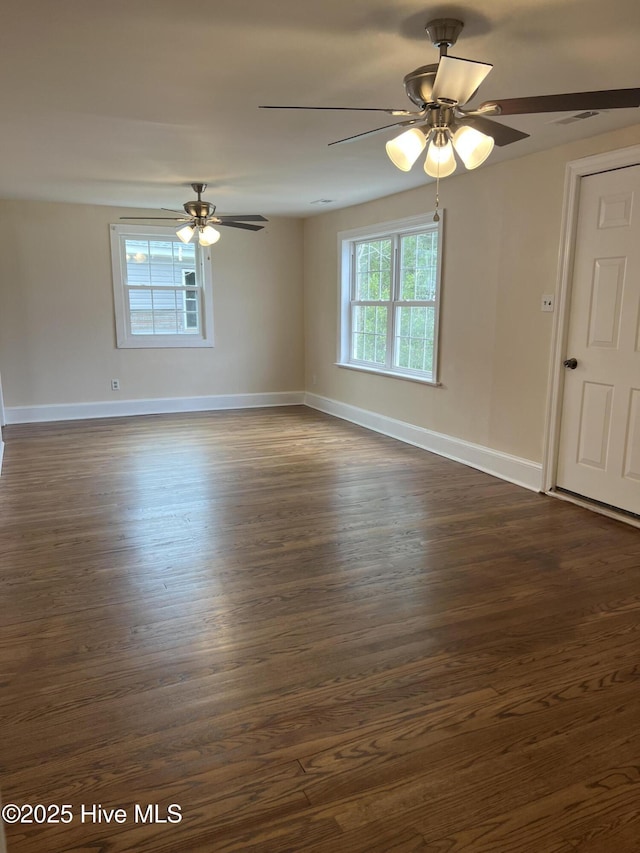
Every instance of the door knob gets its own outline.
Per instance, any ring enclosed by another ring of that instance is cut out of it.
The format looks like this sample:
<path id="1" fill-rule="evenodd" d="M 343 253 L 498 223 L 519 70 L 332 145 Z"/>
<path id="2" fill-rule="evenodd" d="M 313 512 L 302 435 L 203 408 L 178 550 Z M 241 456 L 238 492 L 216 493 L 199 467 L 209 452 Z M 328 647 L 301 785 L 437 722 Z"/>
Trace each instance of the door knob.
<path id="1" fill-rule="evenodd" d="M 563 365 L 564 367 L 572 370 L 576 369 L 578 363 L 576 359 L 577 358 L 570 358 L 563 361 Z"/>

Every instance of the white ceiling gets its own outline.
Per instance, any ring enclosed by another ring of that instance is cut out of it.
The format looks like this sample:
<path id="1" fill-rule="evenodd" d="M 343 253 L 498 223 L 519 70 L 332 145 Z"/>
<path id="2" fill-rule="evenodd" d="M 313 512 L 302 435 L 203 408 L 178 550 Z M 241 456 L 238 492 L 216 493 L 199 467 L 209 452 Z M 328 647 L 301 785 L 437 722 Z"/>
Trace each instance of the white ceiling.
<path id="1" fill-rule="evenodd" d="M 473 104 L 487 99 L 638 86 L 639 0 L 486 0 L 482 3 L 428 5 L 410 0 L 74 0 L 21 0 L 5 5 L 0 21 L 0 98 L 2 122 L 0 137 L 0 197 L 145 207 L 179 206 L 193 195 L 188 183 L 202 180 L 210 185 L 204 197 L 218 205 L 218 213 L 254 212 L 306 216 L 422 185 L 427 179 L 419 165 L 409 175 L 397 171 L 384 154 L 385 134 L 330 148 L 326 143 L 393 121 L 383 113 L 281 112 L 257 110 L 259 103 L 412 108 L 401 83 L 405 73 L 438 59 L 424 32 L 424 24 L 436 16 L 459 17 L 466 27 L 451 54 L 495 64 Z M 514 116 L 508 122 L 533 136 L 491 154 L 491 163 L 640 122 L 640 109 L 623 109 L 567 126 L 549 124 L 560 115 Z M 332 199 L 331 205 L 312 204 L 317 199 Z"/>

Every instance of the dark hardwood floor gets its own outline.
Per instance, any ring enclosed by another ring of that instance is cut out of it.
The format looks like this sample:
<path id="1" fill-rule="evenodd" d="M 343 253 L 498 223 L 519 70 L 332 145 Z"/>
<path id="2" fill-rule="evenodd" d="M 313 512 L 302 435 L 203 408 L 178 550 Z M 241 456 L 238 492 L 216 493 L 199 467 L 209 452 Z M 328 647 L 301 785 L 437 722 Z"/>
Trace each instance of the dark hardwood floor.
<path id="1" fill-rule="evenodd" d="M 71 805 L 71 823 L 8 825 L 9 853 L 125 853 L 226 853 L 365 853 L 623 853 L 640 850 L 640 531 L 302 407 L 8 427 L 0 497 L 0 784 L 4 803 Z M 135 805 L 181 806 L 181 823 L 137 823 Z"/>

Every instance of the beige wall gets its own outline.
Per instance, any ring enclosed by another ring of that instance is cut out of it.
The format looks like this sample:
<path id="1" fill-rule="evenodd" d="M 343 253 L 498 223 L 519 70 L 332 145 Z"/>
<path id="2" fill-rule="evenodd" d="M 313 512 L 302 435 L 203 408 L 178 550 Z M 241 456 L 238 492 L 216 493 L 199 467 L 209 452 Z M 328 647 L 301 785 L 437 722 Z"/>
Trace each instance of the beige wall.
<path id="1" fill-rule="evenodd" d="M 337 348 L 337 232 L 433 210 L 435 184 L 321 216 L 305 221 L 305 325 L 307 389 L 313 393 L 537 462 L 542 458 L 553 314 L 540 312 L 541 295 L 555 292 L 566 163 L 577 158 L 640 143 L 640 125 L 536 154 L 453 176 L 441 182 L 440 196 L 445 216 L 440 352 L 440 388 L 335 367 Z"/>
<path id="2" fill-rule="evenodd" d="M 306 220 L 273 219 L 264 231 L 252 235 L 227 229 L 213 252 L 216 348 L 175 350 L 117 350 L 115 340 L 108 226 L 129 210 L 103 207 L 0 200 L 0 360 L 6 407 L 261 392 L 295 391 L 303 389 L 403 421 L 538 462 L 542 455 L 553 315 L 540 312 L 541 294 L 555 292 L 565 166 L 569 160 L 640 143 L 640 125 L 449 178 L 440 185 L 445 215 L 444 270 L 440 348 L 441 388 L 337 368 L 337 232 L 433 209 L 434 184 Z M 110 378 L 120 378 L 121 392 L 110 392 Z"/>
<path id="3" fill-rule="evenodd" d="M 33 405 L 262 392 L 297 391 L 303 389 L 302 274 L 302 222 L 294 219 L 272 219 L 263 231 L 252 234 L 225 228 L 222 238 L 212 251 L 213 269 L 215 348 L 211 349 L 116 349 L 109 230 L 122 214 L 141 215 L 141 211 L 67 204 L 0 201 L 0 361 L 6 407 Z M 119 378 L 122 391 L 114 393 L 110 388 L 110 378 Z"/>

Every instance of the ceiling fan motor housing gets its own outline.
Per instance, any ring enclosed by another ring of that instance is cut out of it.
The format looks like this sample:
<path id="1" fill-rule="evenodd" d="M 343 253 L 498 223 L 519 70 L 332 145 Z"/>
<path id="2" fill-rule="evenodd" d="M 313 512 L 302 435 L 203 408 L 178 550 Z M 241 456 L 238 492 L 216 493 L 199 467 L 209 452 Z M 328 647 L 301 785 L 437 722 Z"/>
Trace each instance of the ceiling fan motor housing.
<path id="1" fill-rule="evenodd" d="M 196 218 L 205 218 L 212 215 L 215 211 L 215 206 L 207 202 L 197 201 L 191 201 L 184 204 L 185 212 L 190 216 Z"/>
<path id="2" fill-rule="evenodd" d="M 206 220 L 206 218 L 212 216 L 215 212 L 216 206 L 210 203 L 202 201 L 201 196 L 207 187 L 207 183 L 192 183 L 191 187 L 197 195 L 197 200 L 188 202 L 183 205 L 184 209 L 188 216 L 201 220 Z M 197 224 L 205 224 L 201 222 Z"/>
<path id="3" fill-rule="evenodd" d="M 406 93 L 412 102 L 422 109 L 432 100 L 432 95 L 433 87 L 438 67 L 438 63 L 419 67 L 405 76 L 403 81 Z"/>

